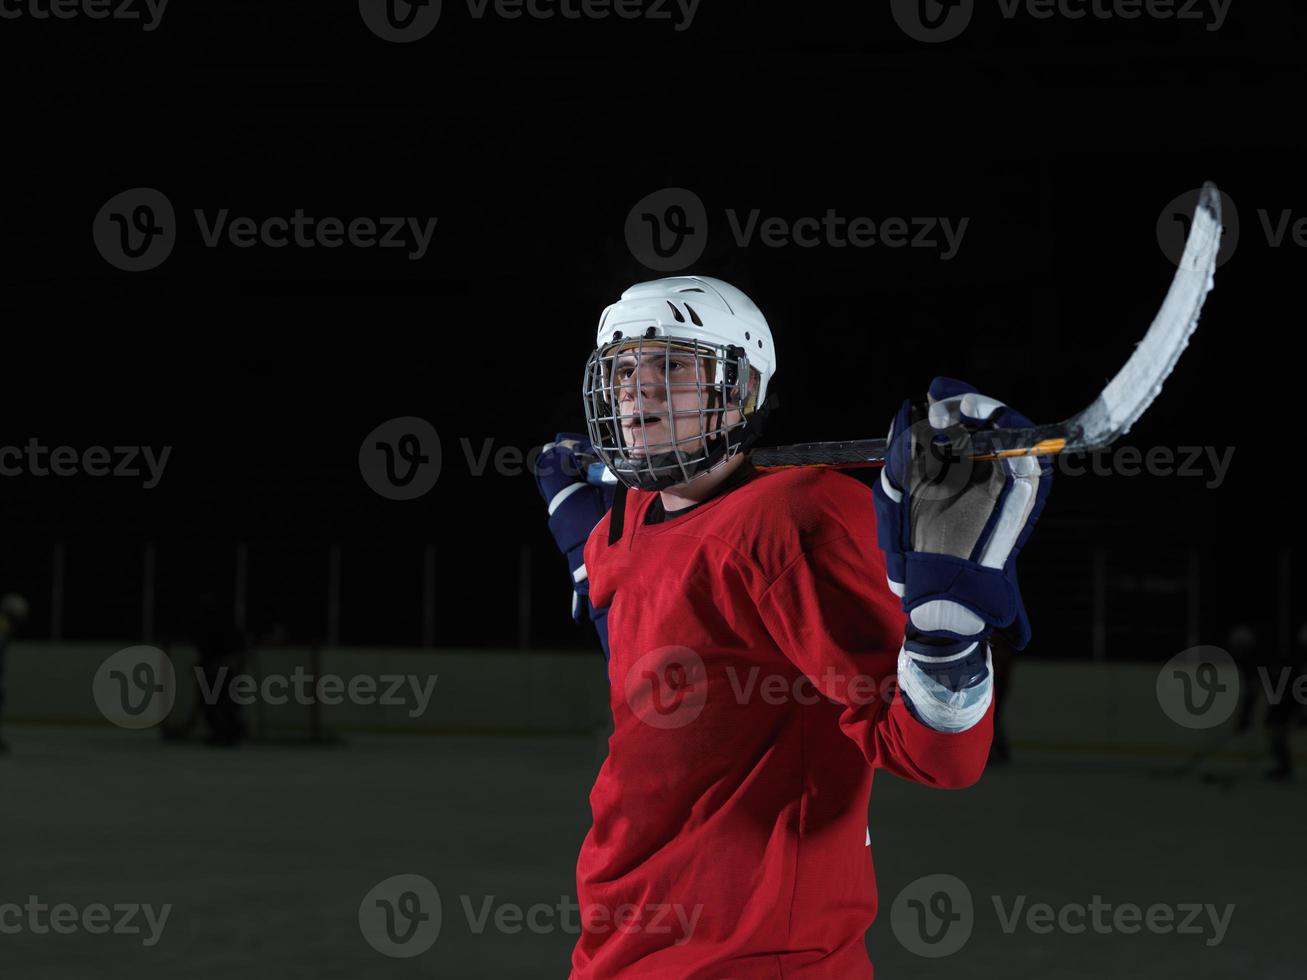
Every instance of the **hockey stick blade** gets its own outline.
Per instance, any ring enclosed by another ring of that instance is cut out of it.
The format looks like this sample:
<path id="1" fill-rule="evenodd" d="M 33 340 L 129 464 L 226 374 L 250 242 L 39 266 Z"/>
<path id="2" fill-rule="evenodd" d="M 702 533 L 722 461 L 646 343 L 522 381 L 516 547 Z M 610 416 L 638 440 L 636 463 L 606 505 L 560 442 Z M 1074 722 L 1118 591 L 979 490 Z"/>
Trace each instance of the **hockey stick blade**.
<path id="1" fill-rule="evenodd" d="M 967 457 L 980 459 L 1090 451 L 1106 447 L 1126 433 L 1156 398 L 1197 326 L 1207 294 L 1212 290 L 1222 231 L 1221 195 L 1210 181 L 1203 186 L 1182 257 L 1161 309 L 1129 359 L 1090 406 L 1062 422 L 1021 429 L 995 429 L 974 433 L 961 453 Z M 809 443 L 753 450 L 749 459 L 758 467 L 815 466 L 857 467 L 883 464 L 887 446 L 885 438 L 853 441 Z"/>

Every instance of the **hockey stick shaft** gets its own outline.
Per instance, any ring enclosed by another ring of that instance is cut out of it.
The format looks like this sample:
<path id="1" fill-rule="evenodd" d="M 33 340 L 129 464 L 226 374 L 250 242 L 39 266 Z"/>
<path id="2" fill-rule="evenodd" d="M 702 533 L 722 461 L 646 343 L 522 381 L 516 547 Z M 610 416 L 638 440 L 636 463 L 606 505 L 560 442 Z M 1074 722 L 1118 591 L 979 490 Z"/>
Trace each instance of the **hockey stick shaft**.
<path id="1" fill-rule="evenodd" d="M 838 468 L 851 468 L 882 465 L 885 459 L 888 443 L 883 439 L 807 443 L 753 450 L 749 455 L 752 463 L 761 468 L 778 468 L 796 466 L 826 466 Z M 1075 439 L 1064 423 L 1025 429 L 1007 429 L 987 430 L 974 433 L 958 455 L 973 459 L 994 459 L 1019 455 L 1054 455 L 1063 451 Z"/>

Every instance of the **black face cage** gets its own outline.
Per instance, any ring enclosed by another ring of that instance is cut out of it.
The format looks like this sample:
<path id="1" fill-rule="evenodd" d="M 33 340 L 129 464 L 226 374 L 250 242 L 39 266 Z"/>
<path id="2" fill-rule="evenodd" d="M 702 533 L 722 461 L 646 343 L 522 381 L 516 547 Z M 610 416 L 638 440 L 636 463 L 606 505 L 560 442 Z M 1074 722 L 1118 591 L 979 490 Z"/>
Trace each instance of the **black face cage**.
<path id="1" fill-rule="evenodd" d="M 655 491 L 686 482 L 739 452 L 744 446 L 749 421 L 743 413 L 750 400 L 750 367 L 742 346 L 714 345 L 691 339 L 660 337 L 621 339 L 596 349 L 587 362 L 583 384 L 583 396 L 590 439 L 597 455 L 627 487 Z M 732 422 L 726 419 L 732 409 L 738 414 Z"/>

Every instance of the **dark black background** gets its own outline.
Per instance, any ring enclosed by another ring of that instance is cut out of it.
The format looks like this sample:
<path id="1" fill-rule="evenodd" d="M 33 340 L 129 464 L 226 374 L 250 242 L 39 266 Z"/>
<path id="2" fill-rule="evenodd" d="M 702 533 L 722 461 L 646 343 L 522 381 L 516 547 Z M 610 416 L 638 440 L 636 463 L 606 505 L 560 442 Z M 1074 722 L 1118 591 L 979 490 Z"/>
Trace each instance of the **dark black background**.
<path id="1" fill-rule="evenodd" d="M 1307 214 L 1302 185 L 1302 9 L 1236 1 L 1220 31 L 1178 20 L 1004 20 L 985 2 L 962 38 L 933 46 L 907 38 L 882 7 L 704 1 L 688 31 L 665 22 L 474 18 L 451 2 L 431 36 L 408 46 L 382 42 L 364 27 L 355 3 L 176 3 L 152 33 L 124 22 L 2 20 L 4 73 L 2 443 L 174 446 L 161 486 L 86 477 L 4 477 L 0 580 L 33 598 L 32 636 L 48 632 L 52 544 L 67 542 L 66 638 L 127 639 L 139 634 L 143 545 L 157 543 L 161 630 L 207 580 L 229 588 L 235 542 L 249 542 L 252 628 L 284 623 L 294 641 L 323 638 L 328 547 L 343 553 L 343 642 L 415 645 L 419 638 L 422 548 L 437 548 L 438 646 L 512 646 L 518 642 L 519 549 L 530 548 L 533 647 L 587 647 L 594 641 L 566 618 L 567 586 L 531 477 L 469 474 L 458 440 L 528 449 L 583 423 L 578 387 L 599 312 L 629 284 L 661 275 L 638 264 L 623 236 L 625 217 L 639 198 L 666 186 L 691 188 L 710 211 L 708 250 L 692 269 L 740 285 L 766 312 L 781 348 L 774 442 L 882 435 L 896 406 L 940 373 L 963 377 L 1044 422 L 1087 405 L 1144 334 L 1173 274 L 1154 229 L 1168 201 L 1214 179 L 1239 207 L 1243 230 L 1188 353 L 1128 442 L 1140 446 L 1236 446 L 1233 468 L 1219 490 L 1195 478 L 1062 478 L 1020 567 L 1037 635 L 1031 655 L 1088 655 L 1090 551 L 1103 548 L 1113 575 L 1183 577 L 1189 550 L 1200 551 L 1204 624 L 1215 642 L 1230 619 L 1273 616 L 1277 553 L 1297 544 L 1297 367 L 1302 249 L 1269 247 L 1256 212 Z M 91 241 L 92 218 L 112 195 L 140 185 L 161 189 L 181 214 L 230 207 L 235 215 L 439 216 L 433 247 L 419 263 L 394 250 L 203 248 L 188 217 L 172 257 L 154 271 L 129 275 L 106 264 Z M 768 215 L 970 216 L 970 229 L 955 260 L 922 250 L 736 247 L 724 209 Z M 356 464 L 360 442 L 377 424 L 401 414 L 427 417 L 441 434 L 445 464 L 437 487 L 417 502 L 389 502 L 367 488 Z M 1183 596 L 1127 595 L 1112 611 L 1112 657 L 1169 657 L 1183 638 Z"/>

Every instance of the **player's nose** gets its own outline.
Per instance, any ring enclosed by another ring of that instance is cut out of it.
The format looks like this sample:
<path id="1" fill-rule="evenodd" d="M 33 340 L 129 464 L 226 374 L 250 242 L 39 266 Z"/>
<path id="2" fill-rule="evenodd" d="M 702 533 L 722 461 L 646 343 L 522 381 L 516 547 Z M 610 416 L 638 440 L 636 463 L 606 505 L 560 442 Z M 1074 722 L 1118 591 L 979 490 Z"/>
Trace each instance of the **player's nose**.
<path id="1" fill-rule="evenodd" d="M 624 402 L 631 402 L 642 401 L 646 403 L 662 399 L 664 392 L 664 387 L 660 376 L 657 376 L 654 367 L 642 366 L 638 373 L 638 378 L 629 378 L 622 382 L 619 394 L 619 399 Z"/>

